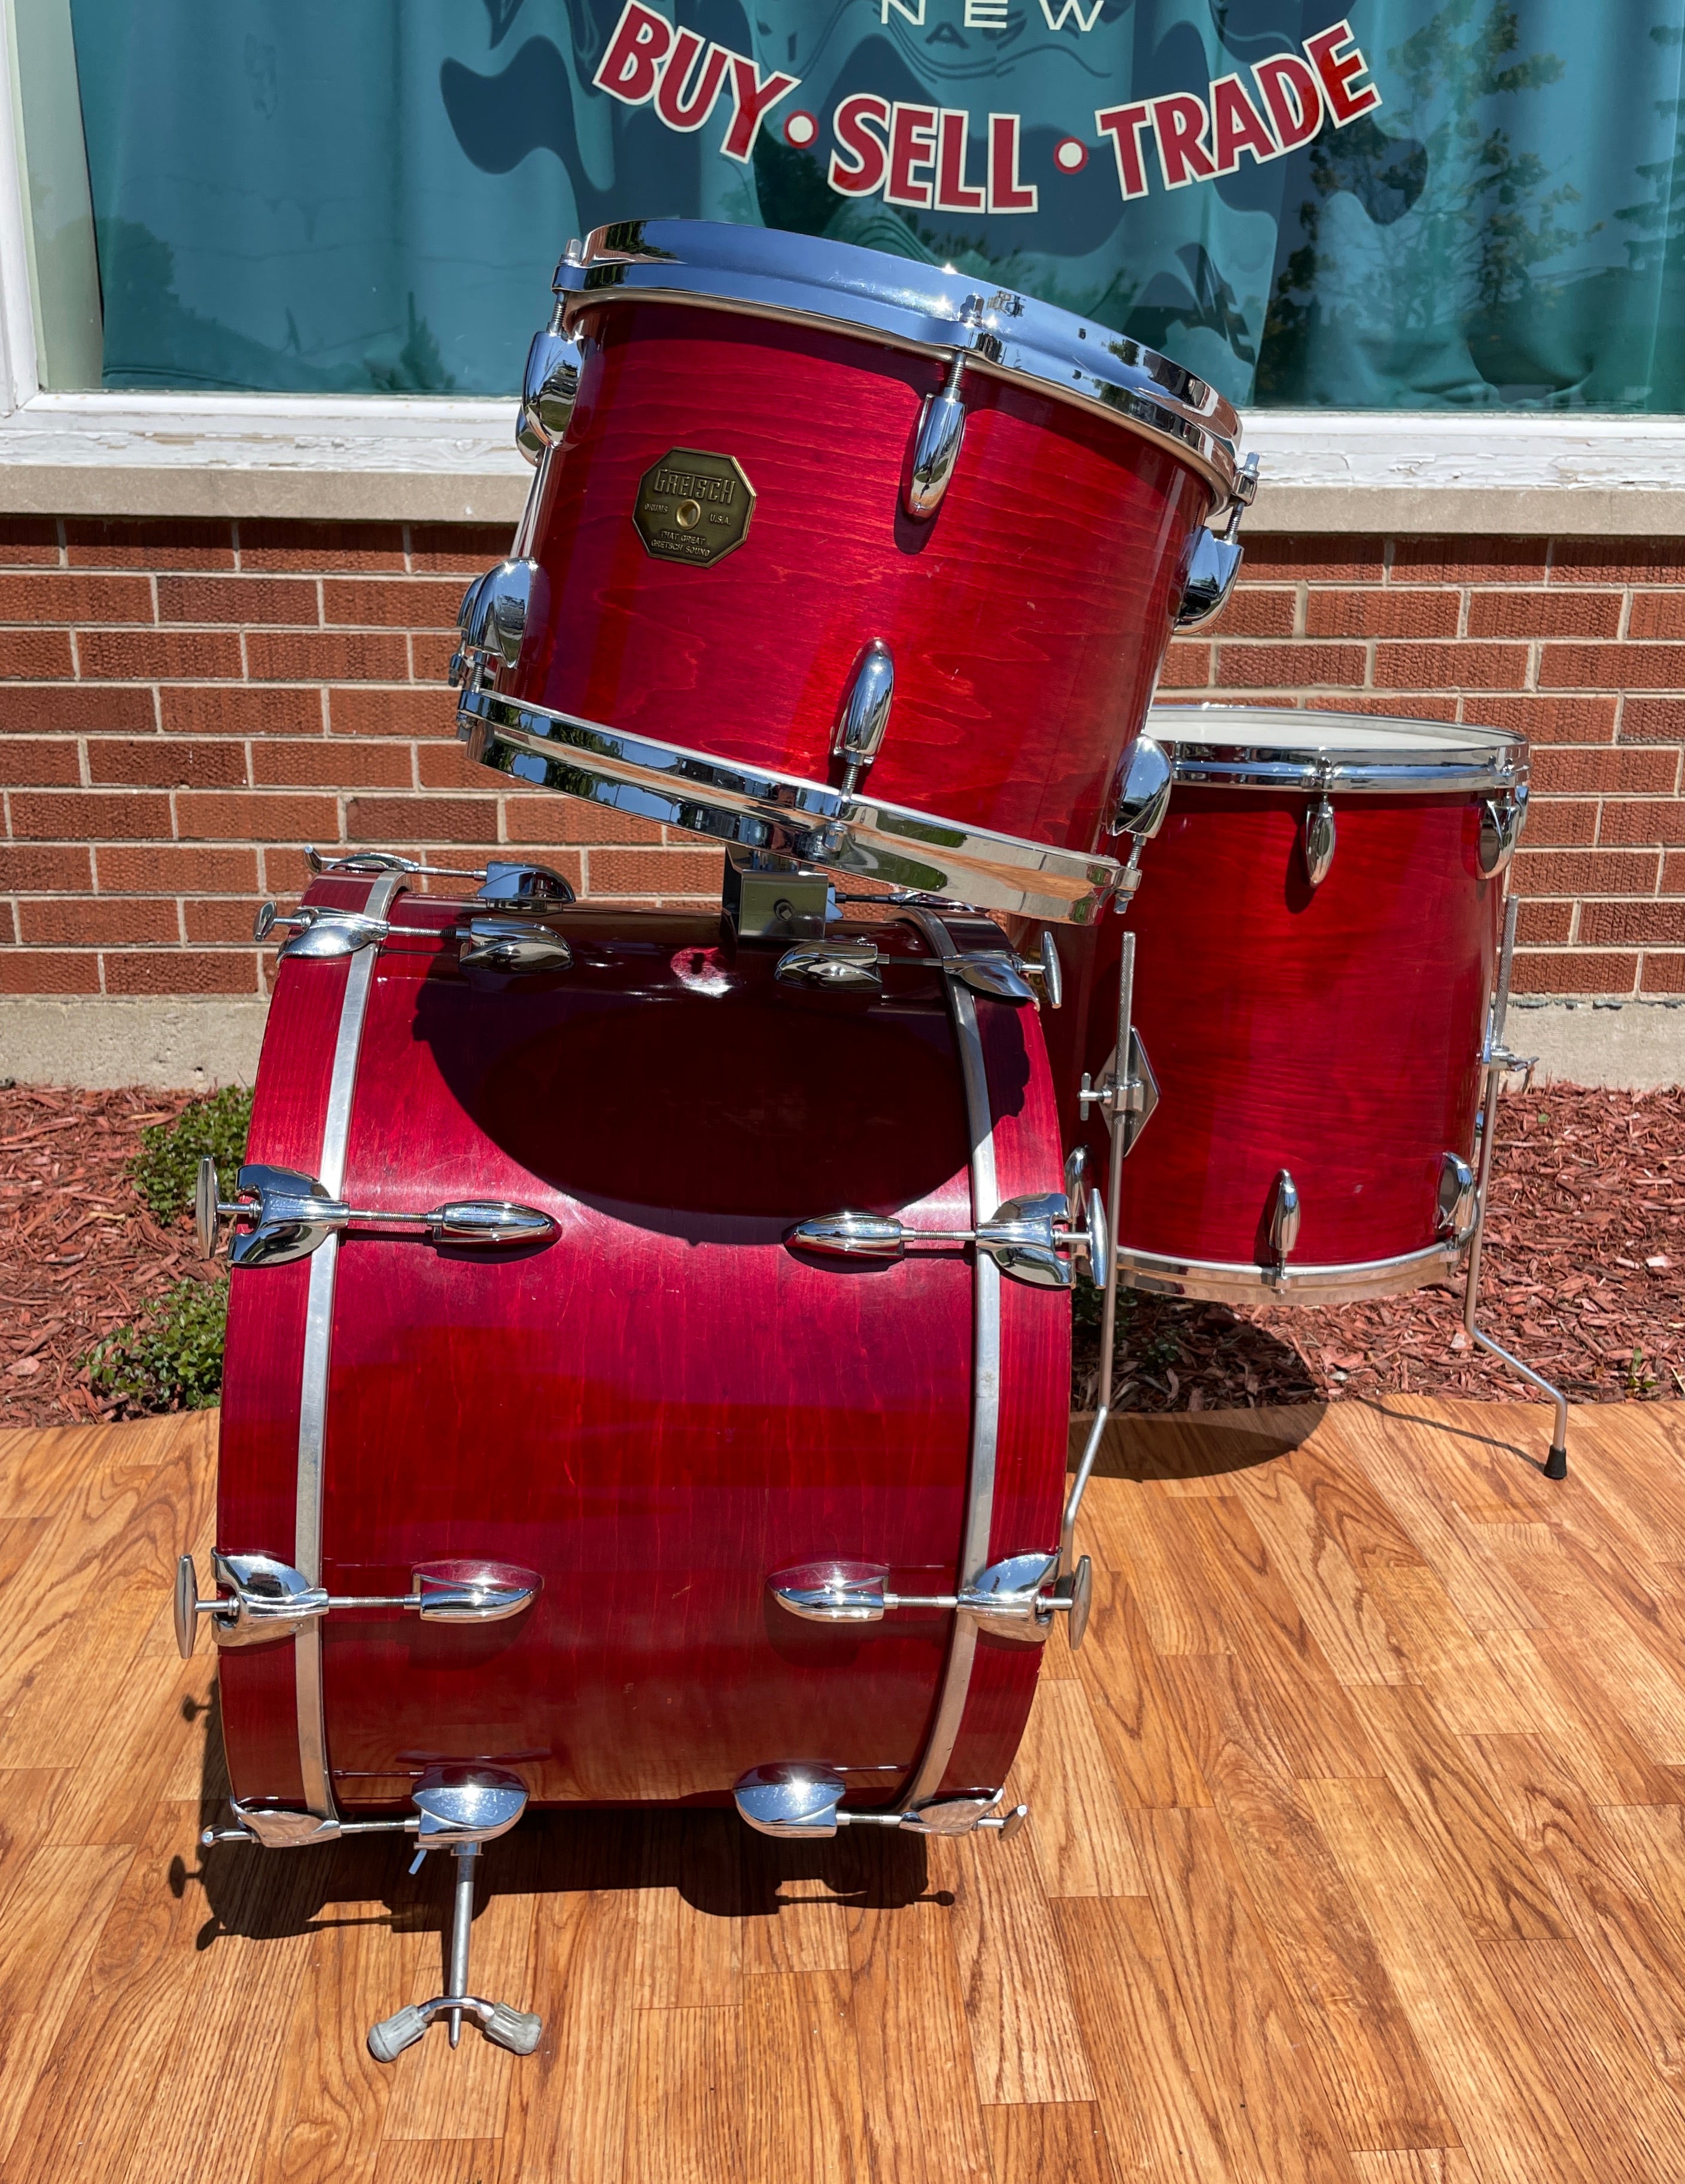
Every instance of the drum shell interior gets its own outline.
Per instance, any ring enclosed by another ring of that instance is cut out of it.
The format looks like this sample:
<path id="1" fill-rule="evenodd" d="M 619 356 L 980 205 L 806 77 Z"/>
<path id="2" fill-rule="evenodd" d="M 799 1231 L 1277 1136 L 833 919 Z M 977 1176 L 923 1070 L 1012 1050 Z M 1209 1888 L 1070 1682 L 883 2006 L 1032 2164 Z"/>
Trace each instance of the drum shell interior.
<path id="1" fill-rule="evenodd" d="M 496 1758 L 519 1769 L 537 1802 L 720 1802 L 746 1767 L 791 1758 L 827 1758 L 854 1768 L 863 1802 L 893 1795 L 927 1733 L 952 1618 L 909 1613 L 860 1633 L 799 1623 L 765 1595 L 771 1570 L 828 1553 L 886 1561 L 904 1591 L 952 1589 L 966 1487 L 972 1400 L 972 1275 L 963 1251 L 866 1267 L 804 1261 L 784 1246 L 792 1222 L 850 1202 L 943 1228 L 970 1225 L 965 1112 L 944 983 L 902 928 L 877 929 L 892 959 L 881 997 L 806 993 L 774 982 L 775 949 L 732 949 L 716 920 L 573 912 L 571 970 L 519 978 L 459 971 L 453 944 L 388 944 L 375 970 L 353 1111 L 345 1195 L 375 1208 L 504 1196 L 552 1213 L 563 1233 L 545 1249 L 485 1254 L 354 1234 L 338 1246 L 325 1441 L 323 1581 L 342 1593 L 404 1591 L 414 1562 L 481 1554 L 540 1571 L 545 1591 L 520 1622 L 464 1630 L 370 1611 L 331 1615 L 321 1627 L 326 1732 L 336 1797 L 348 1811 L 393 1805 L 428 1758 Z M 311 1262 L 234 1273 L 222 1435 L 219 1543 L 284 1553 L 292 1537 L 303 1306 Z M 1068 1300 L 1004 1283 L 997 1553 L 1057 1542 L 1069 1368 Z M 345 966 L 283 963 L 259 1078 L 249 1157 L 309 1170 Z M 236 1794 L 295 1801 L 301 1793 L 291 1641 L 222 1656 L 224 1732 Z M 994 1005 L 987 1031 L 1004 1191 L 1057 1184 L 1057 1117 L 1035 1014 Z M 970 1779 L 1003 1780 L 1033 1691 L 1037 1648 L 983 1644 L 954 1768 Z M 403 900 L 403 922 L 448 922 L 442 906 Z"/>
<path id="2" fill-rule="evenodd" d="M 1143 719 L 1211 489 L 1198 472 L 1144 432 L 975 369 L 965 376 L 966 434 L 950 486 L 933 521 L 913 523 L 900 499 L 923 399 L 942 383 L 941 362 L 859 337 L 695 305 L 587 302 L 574 323 L 592 343 L 566 443 L 550 460 L 532 547 L 545 574 L 519 667 L 498 686 L 520 700 L 809 781 L 834 781 L 831 729 L 861 648 L 877 638 L 894 655 L 897 682 L 888 733 L 866 782 L 872 799 L 1086 854 L 1097 848 L 1115 765 Z M 670 450 L 686 447 L 735 456 L 757 495 L 742 545 L 706 569 L 652 558 L 631 521 L 641 476 Z"/>
<path id="3" fill-rule="evenodd" d="M 1429 1250 L 1438 1241 L 1437 1196 L 1443 1153 L 1471 1157 L 1480 1089 L 1479 1059 L 1497 949 L 1502 882 L 1479 873 L 1481 800 L 1465 796 L 1335 794 L 1337 850 L 1321 886 L 1309 886 L 1301 846 L 1306 796 L 1177 785 L 1162 832 L 1144 850 L 1142 883 L 1128 914 L 1137 937 L 1133 1012 L 1159 1085 L 1159 1104 L 1124 1166 L 1120 1231 L 1124 1247 L 1174 1259 L 1240 1265 L 1267 1262 L 1266 1210 L 1277 1171 L 1293 1174 L 1303 1210 L 1293 1265 L 1356 1266 Z M 1097 1071 L 1114 1041 L 1121 921 L 1112 915 L 1090 936 L 1059 934 L 1082 987 L 1072 1025 L 1053 1033 L 1066 1130 L 1086 1139 L 1096 1163 L 1106 1159 L 1104 1128 L 1077 1123 L 1075 1093 L 1082 1068 Z"/>

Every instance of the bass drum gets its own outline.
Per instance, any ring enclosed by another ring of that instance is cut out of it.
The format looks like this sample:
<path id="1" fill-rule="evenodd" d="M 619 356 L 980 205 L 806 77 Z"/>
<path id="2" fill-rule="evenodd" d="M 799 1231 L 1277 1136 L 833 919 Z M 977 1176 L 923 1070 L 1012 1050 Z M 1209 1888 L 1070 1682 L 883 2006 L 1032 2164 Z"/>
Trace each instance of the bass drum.
<path id="1" fill-rule="evenodd" d="M 236 1223 L 220 1447 L 219 1566 L 262 1555 L 327 1596 L 326 1609 L 264 1625 L 219 1615 L 224 1737 L 241 1803 L 349 1818 L 403 1808 L 424 1769 L 487 1762 L 517 1774 L 535 1804 L 721 1803 L 749 1770 L 797 1761 L 838 1769 L 850 1804 L 884 1809 L 1003 1784 L 1030 1706 L 1047 1614 L 1014 1625 L 952 1603 L 987 1564 L 1057 1549 L 1067 1437 L 1069 1297 L 1011 1278 L 962 1241 L 865 1259 L 793 1248 L 793 1225 L 848 1208 L 953 1235 L 1016 1195 L 1059 1188 L 1059 1125 L 1037 1009 L 973 993 L 953 971 L 954 950 L 1001 944 L 993 928 L 914 918 L 843 933 L 877 943 L 877 983 L 815 987 L 776 975 L 787 944 L 735 940 L 718 918 L 568 908 L 533 926 L 550 968 L 464 967 L 462 906 L 409 894 L 392 875 L 320 879 L 305 899 L 312 925 L 283 951 L 259 1072 L 244 1193 L 288 1170 L 322 1186 L 325 1213 Z M 781 1602 L 768 1580 L 814 1563 L 876 1566 L 891 1600 L 876 1620 L 818 1621 Z M 451 1615 L 450 1590 L 506 1585 L 513 1612 Z"/>

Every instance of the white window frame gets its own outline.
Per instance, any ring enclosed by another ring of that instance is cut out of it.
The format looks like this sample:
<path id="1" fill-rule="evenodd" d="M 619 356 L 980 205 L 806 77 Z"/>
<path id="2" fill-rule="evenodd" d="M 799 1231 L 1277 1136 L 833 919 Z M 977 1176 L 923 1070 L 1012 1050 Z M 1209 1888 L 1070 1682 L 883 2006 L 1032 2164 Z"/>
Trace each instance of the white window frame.
<path id="1" fill-rule="evenodd" d="M 0 514 L 514 522 L 531 473 L 513 445 L 514 403 L 507 398 L 225 394 L 44 390 L 40 382 L 8 41 L 0 36 Z M 1685 418 L 1492 412 L 1351 412 L 1267 410 L 1245 413 L 1245 446 L 1259 453 L 1263 482 L 1246 531 L 1366 534 L 1685 536 Z"/>

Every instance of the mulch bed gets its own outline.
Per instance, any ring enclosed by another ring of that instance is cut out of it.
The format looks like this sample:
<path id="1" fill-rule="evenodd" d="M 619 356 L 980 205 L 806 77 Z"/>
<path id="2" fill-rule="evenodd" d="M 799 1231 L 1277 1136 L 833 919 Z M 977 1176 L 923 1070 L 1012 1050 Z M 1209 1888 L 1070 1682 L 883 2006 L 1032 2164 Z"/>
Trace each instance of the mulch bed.
<path id="1" fill-rule="evenodd" d="M 214 1277 L 198 1256 L 190 1222 L 165 1232 L 153 1221 L 127 1176 L 145 1125 L 170 1119 L 188 1103 L 186 1095 L 147 1089 L 86 1092 L 8 1086 L 0 1091 L 0 1428 L 86 1422 L 117 1414 L 91 1393 L 83 1361 L 94 1343 L 134 1320 L 142 1301 L 163 1295 L 185 1275 Z"/>
<path id="2" fill-rule="evenodd" d="M 1551 1086 L 1503 1100 L 1482 1280 L 1482 1329 L 1582 1402 L 1685 1395 L 1685 1092 L 1637 1095 Z M 186 1096 L 142 1090 L 87 1092 L 0 1086 L 0 1426 L 58 1424 L 113 1415 L 91 1393 L 83 1362 L 93 1342 L 134 1320 L 142 1301 L 161 1295 L 185 1275 L 210 1279 L 186 1219 L 165 1232 L 152 1220 L 127 1177 L 142 1127 L 180 1112 Z M 1122 1295 L 1115 1399 L 1131 1412 L 1236 1408 L 1399 1391 L 1537 1402 L 1537 1395 L 1461 1338 L 1460 1294 L 1434 1288 L 1402 1297 L 1309 1312 L 1276 1305 L 1243 1309 Z M 1079 1327 L 1076 1393 L 1079 1407 L 1092 1407 L 1098 1380 L 1097 1330 Z"/>
<path id="3" fill-rule="evenodd" d="M 1675 1089 L 1638 1095 L 1553 1084 L 1502 1099 L 1483 1253 L 1478 1324 L 1483 1331 L 1580 1402 L 1685 1396 L 1685 1092 Z M 1538 1403 L 1539 1396 L 1467 1340 L 1461 1328 L 1461 1292 L 1436 1287 L 1376 1301 L 1314 1309 L 1274 1305 L 1243 1308 L 1121 1294 L 1114 1400 L 1132 1412 L 1236 1408 L 1401 1392 Z M 1077 1407 L 1093 1408 L 1098 1384 L 1098 1329 L 1078 1330 Z"/>

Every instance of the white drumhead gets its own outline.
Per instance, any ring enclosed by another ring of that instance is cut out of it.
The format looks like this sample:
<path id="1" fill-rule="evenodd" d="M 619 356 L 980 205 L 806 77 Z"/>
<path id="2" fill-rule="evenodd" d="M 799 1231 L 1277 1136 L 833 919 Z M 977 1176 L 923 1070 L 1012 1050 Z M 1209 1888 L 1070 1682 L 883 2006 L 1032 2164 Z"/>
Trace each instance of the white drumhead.
<path id="1" fill-rule="evenodd" d="M 1148 716 L 1146 731 L 1168 751 L 1177 781 L 1258 788 L 1307 785 L 1325 777 L 1330 785 L 1350 790 L 1507 789 L 1526 780 L 1527 749 L 1525 738 L 1507 732 L 1457 723 L 1313 710 L 1191 704 L 1154 706 Z"/>

